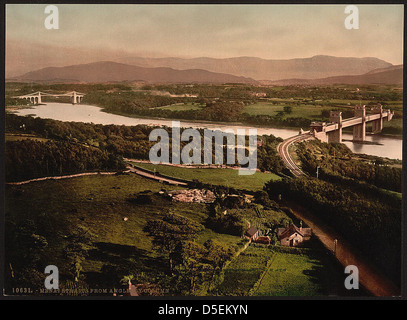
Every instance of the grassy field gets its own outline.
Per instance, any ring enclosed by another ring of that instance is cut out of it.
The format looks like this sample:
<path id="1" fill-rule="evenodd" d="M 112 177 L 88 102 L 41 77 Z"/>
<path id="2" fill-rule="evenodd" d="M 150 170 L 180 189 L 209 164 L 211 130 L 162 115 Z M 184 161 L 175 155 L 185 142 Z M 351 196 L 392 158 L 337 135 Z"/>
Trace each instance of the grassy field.
<path id="1" fill-rule="evenodd" d="M 275 253 L 275 255 L 269 269 L 265 273 L 258 288 L 253 294 L 257 296 L 309 296 L 322 295 L 329 283 L 325 282 L 327 274 L 321 261 L 308 255 L 302 255 L 283 253 Z M 336 277 L 331 273 L 330 275 L 332 280 Z"/>
<path id="2" fill-rule="evenodd" d="M 137 205 L 127 201 L 128 197 L 138 192 L 149 190 L 156 192 L 162 189 L 170 190 L 177 187 L 164 185 L 133 174 L 129 175 L 99 176 L 91 176 L 62 180 L 52 180 L 32 183 L 19 186 L 6 186 L 6 219 L 17 224 L 27 219 L 34 221 L 49 244 L 44 253 L 47 264 L 53 264 L 58 266 L 62 276 L 67 273 L 67 266 L 63 254 L 63 249 L 66 244 L 66 238 L 79 226 L 86 228 L 92 235 L 92 239 L 95 246 L 90 255 L 83 264 L 83 272 L 89 281 L 90 285 L 99 286 L 107 285 L 101 271 L 104 266 L 115 266 L 119 269 L 131 262 L 138 273 L 156 275 L 167 265 L 164 259 L 153 250 L 151 239 L 143 230 L 147 222 L 152 219 L 159 219 L 168 211 L 187 217 L 200 223 L 204 223 L 207 217 L 207 208 L 204 204 L 194 203 L 174 203 L 160 196 L 154 196 L 153 204 Z M 197 241 L 202 243 L 209 239 L 215 238 L 234 247 L 241 241 L 241 237 L 220 234 L 205 228 L 198 236 Z M 125 216 L 128 220 L 124 221 Z"/>
<path id="3" fill-rule="evenodd" d="M 239 175 L 239 170 L 229 169 L 209 169 L 201 168 L 197 169 L 176 167 L 164 165 L 157 165 L 141 163 L 137 163 L 136 165 L 152 171 L 155 169 L 158 172 L 165 175 L 190 180 L 196 179 L 202 182 L 217 185 L 222 185 L 235 188 L 238 188 L 256 191 L 261 190 L 266 182 L 273 180 L 280 179 L 280 177 L 272 173 L 267 173 L 257 172 L 252 175 Z"/>
<path id="4" fill-rule="evenodd" d="M 339 109 L 342 111 L 349 110 L 353 110 L 353 107 L 361 103 L 367 105 L 371 100 L 344 100 L 340 99 L 318 100 L 312 104 L 297 99 L 295 100 L 279 99 L 275 98 L 268 101 L 262 101 L 251 105 L 245 106 L 243 112 L 252 115 L 263 115 L 274 116 L 283 111 L 285 106 L 291 106 L 292 112 L 283 114 L 281 119 L 285 119 L 289 117 L 298 117 L 308 119 L 312 121 L 319 121 L 323 120 L 321 113 L 324 110 L 330 110 Z M 395 112 L 395 117 L 390 122 L 384 121 L 384 128 L 391 128 L 396 130 L 396 132 L 401 132 L 402 128 L 402 101 L 388 101 L 386 103 L 391 110 Z M 370 110 L 368 106 L 366 110 Z"/>
<path id="5" fill-rule="evenodd" d="M 224 272 L 224 280 L 216 289 L 217 295 L 234 296 L 246 296 L 264 271 L 268 261 L 275 253 L 266 248 L 261 248 L 250 246 L 230 263 Z"/>
<path id="6" fill-rule="evenodd" d="M 229 296 L 243 296 L 249 294 L 253 296 L 325 296 L 330 295 L 335 296 L 364 295 L 365 291 L 353 292 L 347 291 L 343 285 L 344 278 L 341 269 L 329 255 L 323 251 L 311 249 L 302 254 L 286 253 L 278 252 L 266 247 L 259 247 L 249 246 L 241 255 L 230 263 L 224 271 L 224 280 L 217 288 L 218 294 Z"/>
<path id="7" fill-rule="evenodd" d="M 289 106 L 292 104 L 285 104 L 279 101 L 277 102 L 259 102 L 252 105 L 245 106 L 244 111 L 242 111 L 251 115 L 264 115 L 275 116 L 278 112 L 283 111 L 285 106 Z M 319 119 L 321 116 L 321 112 L 324 108 L 317 106 L 305 104 L 304 105 L 296 106 L 297 105 L 292 106 L 292 113 L 288 114 L 284 114 L 283 119 L 289 117 L 301 117 L 313 120 Z"/>
<path id="8" fill-rule="evenodd" d="M 27 134 L 16 134 L 6 133 L 5 136 L 5 141 L 19 141 L 29 139 L 37 141 L 44 142 L 48 141 L 49 139 Z"/>
<path id="9" fill-rule="evenodd" d="M 170 105 L 166 106 L 156 108 L 158 109 L 161 109 L 175 111 L 197 110 L 202 110 L 202 106 L 198 104 L 192 103 L 179 103 L 177 104 Z"/>

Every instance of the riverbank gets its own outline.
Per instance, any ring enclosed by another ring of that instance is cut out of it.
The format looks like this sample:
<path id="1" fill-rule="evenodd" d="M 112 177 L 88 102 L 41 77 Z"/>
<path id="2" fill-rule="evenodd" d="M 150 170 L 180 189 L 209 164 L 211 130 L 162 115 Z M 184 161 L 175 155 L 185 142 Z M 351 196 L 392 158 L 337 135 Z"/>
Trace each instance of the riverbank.
<path id="1" fill-rule="evenodd" d="M 131 117 L 112 113 L 105 112 L 100 107 L 82 104 L 78 105 L 74 105 L 66 103 L 49 103 L 49 104 L 34 107 L 16 110 L 16 114 L 21 116 L 32 115 L 35 117 L 47 118 L 67 122 L 78 122 L 99 124 L 106 125 L 117 125 L 134 126 L 138 125 L 157 126 L 166 126 L 171 127 L 173 120 L 164 118 L 144 118 L 133 115 Z M 279 138 L 286 139 L 297 135 L 298 131 L 292 128 L 283 128 L 248 125 L 236 122 L 220 122 L 180 120 L 182 127 L 186 128 L 190 127 L 198 129 L 222 130 L 229 129 L 235 130 L 240 129 L 257 129 L 257 135 L 272 135 Z M 381 157 L 386 157 L 394 159 L 402 159 L 402 139 L 376 135 L 372 136 L 368 135 L 366 139 L 369 141 L 374 141 L 385 145 L 354 144 L 354 143 L 345 141 L 344 143 L 353 153 L 366 154 Z M 353 139 L 352 134 L 344 133 L 342 138 L 347 139 Z"/>
<path id="2" fill-rule="evenodd" d="M 108 111 L 105 108 L 98 106 L 102 112 L 109 114 L 113 114 L 136 119 L 147 119 L 167 121 L 181 121 L 192 123 L 208 125 L 208 126 L 219 125 L 225 126 L 229 125 L 234 126 L 248 126 L 261 129 L 267 128 L 272 129 L 281 129 L 298 131 L 305 128 L 297 127 L 286 126 L 276 123 L 271 126 L 266 124 L 263 125 L 259 124 L 254 124 L 250 122 L 229 121 L 216 121 L 200 120 L 180 118 L 171 118 L 148 116 L 125 113 L 124 112 Z M 367 133 L 367 135 L 390 138 L 398 139 L 403 140 L 403 134 L 393 134 L 379 133 L 373 134 Z M 344 129 L 344 133 L 352 134 L 352 130 L 348 130 Z"/>

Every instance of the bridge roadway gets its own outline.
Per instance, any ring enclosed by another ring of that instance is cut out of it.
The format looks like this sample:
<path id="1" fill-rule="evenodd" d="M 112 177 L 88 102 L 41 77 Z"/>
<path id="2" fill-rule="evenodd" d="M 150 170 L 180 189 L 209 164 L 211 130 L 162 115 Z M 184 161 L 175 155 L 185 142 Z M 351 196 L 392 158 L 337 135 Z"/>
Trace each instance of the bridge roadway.
<path id="1" fill-rule="evenodd" d="M 305 174 L 295 163 L 291 157 L 288 150 L 290 145 L 294 143 L 314 138 L 309 132 L 305 132 L 305 133 L 289 138 L 280 143 L 277 148 L 279 154 L 283 161 L 286 166 L 295 177 L 299 177 L 305 175 Z"/>
<path id="2" fill-rule="evenodd" d="M 74 91 L 65 93 L 57 94 L 46 93 L 39 91 L 36 92 L 24 95 L 17 96 L 13 97 L 16 98 L 30 100 L 31 102 L 41 104 L 42 102 L 42 97 L 64 97 L 66 96 L 71 97 L 73 105 L 74 104 L 80 103 L 82 99 L 85 94 L 83 93 L 78 92 Z"/>
<path id="3" fill-rule="evenodd" d="M 385 118 L 391 116 L 388 111 L 385 111 L 381 114 L 372 114 L 366 115 L 364 120 L 363 122 L 363 117 L 356 117 L 348 118 L 342 121 L 340 127 L 343 128 L 349 127 L 365 123 Z M 339 124 L 337 123 L 331 123 L 326 125 L 326 132 L 334 131 L 339 129 Z"/>

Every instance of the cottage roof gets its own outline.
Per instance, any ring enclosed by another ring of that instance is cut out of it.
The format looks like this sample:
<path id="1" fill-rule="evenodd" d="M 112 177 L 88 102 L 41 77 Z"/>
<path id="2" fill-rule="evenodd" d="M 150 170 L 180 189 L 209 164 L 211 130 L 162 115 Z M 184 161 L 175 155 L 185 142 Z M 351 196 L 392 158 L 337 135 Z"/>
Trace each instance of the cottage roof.
<path id="1" fill-rule="evenodd" d="M 247 231 L 247 233 L 246 231 L 247 235 L 251 237 L 256 234 L 257 231 L 258 233 L 258 229 L 254 227 L 250 227 Z"/>
<path id="2" fill-rule="evenodd" d="M 296 226 L 292 224 L 285 228 L 279 228 L 278 231 L 278 235 L 279 239 L 284 239 L 282 238 L 290 237 L 292 234 L 297 233 L 304 237 L 306 236 L 310 236 L 311 234 L 311 228 L 301 228 L 301 229 Z"/>

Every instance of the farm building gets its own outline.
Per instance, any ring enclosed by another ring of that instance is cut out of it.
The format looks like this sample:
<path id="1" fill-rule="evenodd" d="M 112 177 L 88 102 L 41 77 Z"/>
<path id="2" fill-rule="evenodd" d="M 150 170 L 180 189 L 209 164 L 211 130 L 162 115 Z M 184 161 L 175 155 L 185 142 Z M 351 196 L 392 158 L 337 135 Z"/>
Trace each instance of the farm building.
<path id="1" fill-rule="evenodd" d="M 246 232 L 246 236 L 249 237 L 251 241 L 256 241 L 259 236 L 259 230 L 257 228 L 253 227 L 249 227 L 247 231 Z"/>
<path id="2" fill-rule="evenodd" d="M 260 236 L 253 242 L 257 243 L 269 245 L 271 244 L 271 238 L 268 236 Z"/>
<path id="3" fill-rule="evenodd" d="M 291 223 L 288 227 L 284 228 L 278 228 L 278 232 L 277 234 L 280 241 L 281 245 L 293 247 L 298 246 L 305 241 L 309 240 L 312 234 L 312 232 L 311 228 L 301 228 L 303 227 L 298 228 L 298 227 L 292 224 Z"/>

